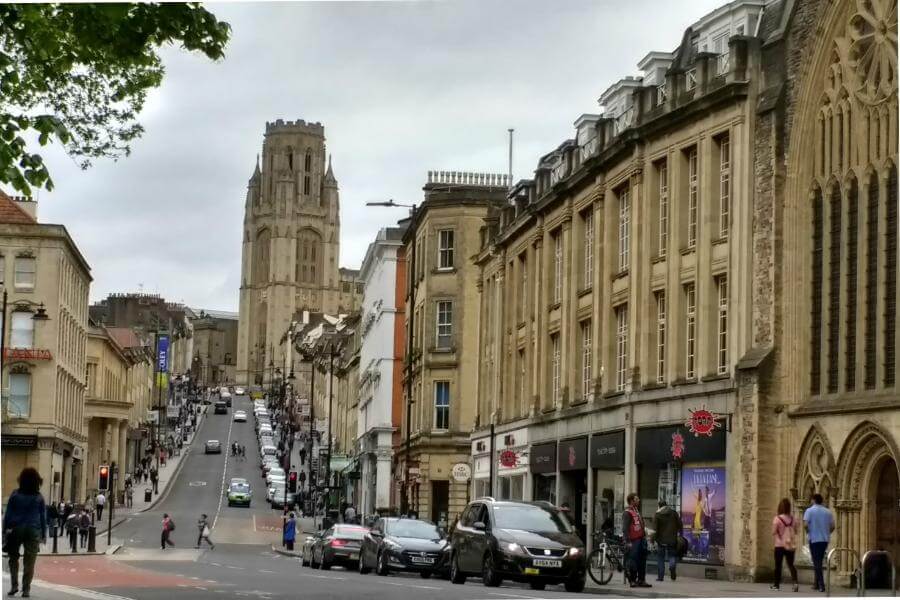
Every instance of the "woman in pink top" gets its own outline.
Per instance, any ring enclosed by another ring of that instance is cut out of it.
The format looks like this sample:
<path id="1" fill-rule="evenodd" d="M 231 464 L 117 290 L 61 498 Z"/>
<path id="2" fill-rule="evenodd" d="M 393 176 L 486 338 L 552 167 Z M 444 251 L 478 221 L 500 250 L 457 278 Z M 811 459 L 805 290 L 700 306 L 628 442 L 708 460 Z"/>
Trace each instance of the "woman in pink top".
<path id="1" fill-rule="evenodd" d="M 769 588 L 776 590 L 780 589 L 782 573 L 782 563 L 786 560 L 792 579 L 794 593 L 799 591 L 797 572 L 794 563 L 797 536 L 794 518 L 791 513 L 791 503 L 787 498 L 783 498 L 778 505 L 777 514 L 773 520 L 772 531 L 774 544 L 775 566 L 775 581 Z"/>

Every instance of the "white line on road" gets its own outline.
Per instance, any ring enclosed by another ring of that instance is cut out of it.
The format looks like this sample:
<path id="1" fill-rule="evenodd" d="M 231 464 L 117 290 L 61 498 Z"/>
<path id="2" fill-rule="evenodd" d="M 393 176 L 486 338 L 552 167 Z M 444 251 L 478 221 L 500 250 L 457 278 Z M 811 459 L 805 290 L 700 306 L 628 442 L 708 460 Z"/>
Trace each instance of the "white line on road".
<path id="1" fill-rule="evenodd" d="M 277 572 L 269 570 L 261 569 L 260 572 L 264 573 L 273 574 Z"/>
<path id="2" fill-rule="evenodd" d="M 231 446 L 230 442 L 232 434 L 234 420 L 232 419 L 229 426 L 228 436 L 225 454 L 225 459 L 223 469 L 222 481 L 220 495 L 216 514 L 211 529 L 215 529 L 216 524 L 218 520 L 222 505 L 222 501 L 226 493 L 225 489 L 227 473 L 227 468 L 229 455 L 228 450 Z"/>
<path id="3" fill-rule="evenodd" d="M 439 587 L 410 584 L 399 583 L 397 582 L 382 581 L 374 580 L 378 583 L 400 587 L 414 588 L 418 589 L 439 590 L 444 589 Z"/>
<path id="4" fill-rule="evenodd" d="M 489 595 L 496 596 L 508 597 L 513 598 L 529 598 L 531 599 L 538 598 L 537 596 L 533 596 L 522 594 L 508 594 L 492 592 L 488 592 Z"/>
<path id="5" fill-rule="evenodd" d="M 43 581 L 38 579 L 34 579 L 31 584 L 39 589 L 47 589 L 91 600 L 134 600 L 124 596 L 104 593 L 91 590 Z M 9 573 L 3 572 L 3 579 L 9 580 Z"/>

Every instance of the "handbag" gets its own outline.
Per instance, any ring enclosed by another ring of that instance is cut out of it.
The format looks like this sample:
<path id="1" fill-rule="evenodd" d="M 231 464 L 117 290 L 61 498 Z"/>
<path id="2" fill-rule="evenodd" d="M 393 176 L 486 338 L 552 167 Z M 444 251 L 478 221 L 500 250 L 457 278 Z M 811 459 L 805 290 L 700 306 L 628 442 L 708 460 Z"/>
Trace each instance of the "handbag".
<path id="1" fill-rule="evenodd" d="M 208 537 L 210 534 L 210 530 L 208 526 L 204 526 L 203 530 L 202 531 L 202 536 L 204 537 Z"/>
<path id="2" fill-rule="evenodd" d="M 688 547 L 688 543 L 686 539 L 683 535 L 679 535 L 676 541 L 676 553 L 679 559 L 684 557 L 687 552 Z"/>

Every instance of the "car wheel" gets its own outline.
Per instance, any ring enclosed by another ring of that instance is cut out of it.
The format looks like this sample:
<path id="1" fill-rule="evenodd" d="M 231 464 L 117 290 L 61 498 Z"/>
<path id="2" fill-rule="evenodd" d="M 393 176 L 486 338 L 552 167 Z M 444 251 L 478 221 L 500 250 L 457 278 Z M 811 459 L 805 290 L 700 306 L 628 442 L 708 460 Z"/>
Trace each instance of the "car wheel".
<path id="1" fill-rule="evenodd" d="M 497 587 L 502 583 L 502 579 L 496 571 L 492 555 L 489 551 L 484 557 L 482 575 L 483 585 L 487 587 Z"/>
<path id="2" fill-rule="evenodd" d="M 545 589 L 546 587 L 546 583 L 542 581 L 530 581 L 529 584 L 531 589 L 541 591 Z"/>
<path id="3" fill-rule="evenodd" d="M 228 507 L 232 507 L 232 502 L 230 501 L 228 501 Z"/>
<path id="4" fill-rule="evenodd" d="M 305 551 L 301 551 L 301 558 L 300 563 L 301 561 L 301 566 L 308 567 L 310 564 L 309 560 L 307 559 Z"/>
<path id="5" fill-rule="evenodd" d="M 451 558 L 450 575 L 450 579 L 453 584 L 464 584 L 466 580 L 466 575 L 460 571 L 458 563 L 458 555 L 454 552 Z"/>
<path id="6" fill-rule="evenodd" d="M 423 579 L 430 579 L 432 575 L 432 571 L 423 571 L 421 572 L 420 573 L 420 577 Z"/>
<path id="7" fill-rule="evenodd" d="M 371 569 L 365 565 L 364 555 L 361 551 L 358 566 L 358 570 L 361 575 L 365 575 L 370 573 Z"/>
<path id="8" fill-rule="evenodd" d="M 380 576 L 387 576 L 389 573 L 389 569 L 387 563 L 387 558 L 384 552 L 378 554 L 376 565 L 376 574 Z"/>
<path id="9" fill-rule="evenodd" d="M 328 562 L 327 562 L 323 554 L 322 560 L 320 561 L 319 566 L 320 570 L 330 570 L 332 565 Z"/>
<path id="10" fill-rule="evenodd" d="M 311 553 L 310 565 L 309 566 L 314 569 L 318 569 L 318 563 L 316 563 L 315 558 L 315 553 L 314 549 Z"/>
<path id="11" fill-rule="evenodd" d="M 572 593 L 580 593 L 584 590 L 586 582 L 585 578 L 583 576 L 581 577 L 571 578 L 566 581 L 564 585 L 566 591 Z"/>

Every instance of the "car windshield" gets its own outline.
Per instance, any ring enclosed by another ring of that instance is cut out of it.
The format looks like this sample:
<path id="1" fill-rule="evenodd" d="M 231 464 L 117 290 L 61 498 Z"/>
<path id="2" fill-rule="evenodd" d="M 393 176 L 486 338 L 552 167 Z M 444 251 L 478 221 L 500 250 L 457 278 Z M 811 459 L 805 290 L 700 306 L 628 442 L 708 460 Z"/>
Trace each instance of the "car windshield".
<path id="1" fill-rule="evenodd" d="M 388 522 L 387 527 L 387 532 L 390 536 L 425 539 L 440 539 L 441 536 L 434 524 L 416 520 L 406 519 Z"/>
<path id="2" fill-rule="evenodd" d="M 363 540 L 367 529 L 360 527 L 353 527 L 336 525 L 335 528 L 334 537 L 349 540 Z"/>
<path id="3" fill-rule="evenodd" d="M 230 492 L 242 493 L 246 493 L 250 491 L 250 486 L 245 483 L 236 483 L 231 485 Z"/>
<path id="4" fill-rule="evenodd" d="M 528 505 L 510 505 L 501 504 L 492 506 L 495 526 L 502 529 L 512 529 L 537 532 L 554 532 L 571 533 L 573 528 L 567 517 L 558 511 L 538 506 Z"/>

